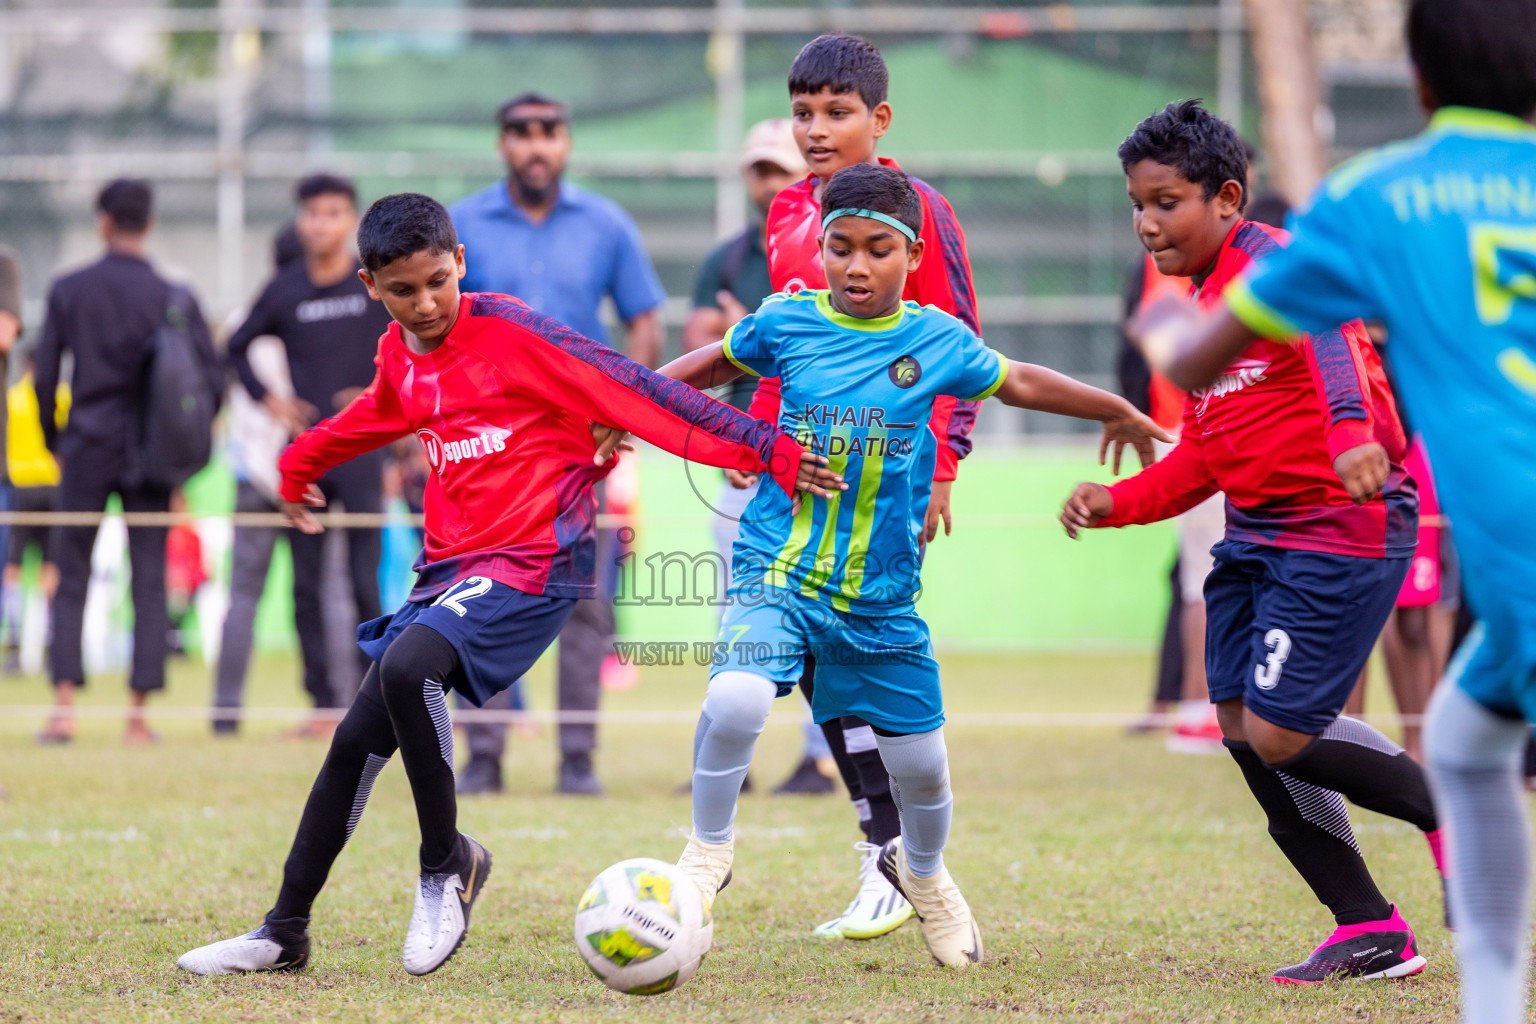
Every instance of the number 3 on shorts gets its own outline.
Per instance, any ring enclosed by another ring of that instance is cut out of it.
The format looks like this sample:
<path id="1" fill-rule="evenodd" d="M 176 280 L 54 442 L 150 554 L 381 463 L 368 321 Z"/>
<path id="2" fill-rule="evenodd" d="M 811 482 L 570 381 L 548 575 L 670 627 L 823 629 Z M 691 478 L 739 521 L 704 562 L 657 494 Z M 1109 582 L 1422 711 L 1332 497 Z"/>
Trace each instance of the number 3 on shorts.
<path id="1" fill-rule="evenodd" d="M 463 602 L 487 593 L 492 588 L 492 579 L 477 576 L 467 578 L 456 583 L 441 595 L 433 604 L 443 606 L 453 611 L 456 615 L 462 617 L 468 612 Z"/>
<path id="2" fill-rule="evenodd" d="M 1272 690 L 1278 685 L 1283 667 L 1291 650 L 1292 643 L 1287 633 L 1280 628 L 1272 628 L 1265 634 L 1265 645 L 1269 650 L 1265 664 L 1256 666 L 1254 672 L 1255 685 L 1262 690 Z"/>

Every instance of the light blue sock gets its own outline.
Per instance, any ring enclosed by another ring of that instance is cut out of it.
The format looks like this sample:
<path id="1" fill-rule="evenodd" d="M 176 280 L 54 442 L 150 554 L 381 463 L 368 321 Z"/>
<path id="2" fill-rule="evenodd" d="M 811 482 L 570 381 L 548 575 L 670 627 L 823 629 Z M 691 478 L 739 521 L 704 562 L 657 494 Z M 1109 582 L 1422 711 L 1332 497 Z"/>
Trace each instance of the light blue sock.
<path id="1" fill-rule="evenodd" d="M 876 742 L 891 779 L 891 788 L 900 814 L 902 839 L 907 862 L 914 875 L 931 878 L 943 868 L 942 855 L 951 827 L 953 800 L 949 780 L 946 745 L 941 727 L 928 732 L 891 737 L 876 735 Z"/>
<path id="2" fill-rule="evenodd" d="M 1530 893 L 1530 843 L 1520 776 L 1520 757 L 1530 728 L 1526 722 L 1493 714 L 1449 680 L 1440 687 L 1430 707 L 1424 742 L 1433 794 L 1449 843 L 1450 895 L 1460 973 L 1463 1020 L 1477 1024 L 1513 1024 L 1524 1021 Z"/>
<path id="3" fill-rule="evenodd" d="M 757 738 L 765 726 L 778 687 L 763 677 L 743 671 L 725 671 L 711 678 L 696 732 L 692 791 L 694 831 L 702 841 L 721 844 L 731 839 L 739 792 L 749 767 Z"/>

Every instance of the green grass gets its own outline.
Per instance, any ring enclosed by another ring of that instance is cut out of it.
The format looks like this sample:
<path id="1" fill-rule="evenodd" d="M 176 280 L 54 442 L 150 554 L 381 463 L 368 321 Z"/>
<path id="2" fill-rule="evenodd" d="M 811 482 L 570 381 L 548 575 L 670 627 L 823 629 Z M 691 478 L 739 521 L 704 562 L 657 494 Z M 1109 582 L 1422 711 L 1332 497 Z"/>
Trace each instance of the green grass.
<path id="1" fill-rule="evenodd" d="M 173 965 L 184 949 L 253 927 L 274 895 L 283 856 L 323 747 L 279 740 L 280 723 L 253 723 L 238 740 L 213 741 L 202 723 L 162 719 L 165 743 L 148 751 L 121 747 L 116 721 L 87 720 L 73 749 L 38 749 L 28 742 L 36 721 L 0 715 L 0 864 L 0 1021 L 923 1021 L 1446 1021 L 1454 1018 L 1454 972 L 1435 879 L 1422 839 L 1401 824 L 1356 811 L 1359 836 L 1383 888 L 1417 927 L 1430 970 L 1409 981 L 1281 989 L 1264 980 L 1267 969 L 1303 955 L 1326 933 L 1328 919 L 1274 849 L 1236 770 L 1227 759 L 1167 756 L 1156 739 L 1129 739 L 1110 729 L 953 726 L 948 735 L 958 804 L 948 862 L 983 926 L 989 961 L 965 974 L 945 973 L 928 962 L 915 924 L 874 943 L 822 943 L 808 931 L 844 905 L 854 886 L 853 820 L 843 798 L 743 798 L 735 880 L 716 905 L 716 947 L 698 976 L 679 992 L 646 1000 L 614 995 L 589 975 L 571 941 L 571 912 L 588 879 L 625 856 L 676 857 L 690 808 L 670 791 L 688 772 L 690 726 L 606 725 L 599 765 L 610 796 L 591 802 L 552 797 L 553 736 L 514 738 L 505 797 L 463 801 L 460 825 L 491 848 L 496 862 L 466 946 L 438 975 L 413 980 L 398 963 L 414 883 L 415 825 L 402 769 L 390 765 L 315 911 L 313 967 L 301 975 L 196 979 Z M 1136 710 L 1149 672 L 1145 657 L 946 657 L 952 710 Z M 704 681 L 697 669 L 649 670 L 640 688 L 612 696 L 609 707 L 695 708 Z M 797 708 L 786 700 L 764 737 L 753 776 L 763 791 L 787 771 L 798 752 Z M 291 663 L 260 662 L 252 702 L 296 704 L 298 687 Z M 202 667 L 181 666 L 162 704 L 201 704 L 209 685 Z M 0 703 L 38 704 L 47 692 L 36 680 L 0 683 Z M 101 679 L 89 699 L 120 702 L 120 682 Z M 536 706 L 549 707 L 547 664 L 533 686 Z"/>

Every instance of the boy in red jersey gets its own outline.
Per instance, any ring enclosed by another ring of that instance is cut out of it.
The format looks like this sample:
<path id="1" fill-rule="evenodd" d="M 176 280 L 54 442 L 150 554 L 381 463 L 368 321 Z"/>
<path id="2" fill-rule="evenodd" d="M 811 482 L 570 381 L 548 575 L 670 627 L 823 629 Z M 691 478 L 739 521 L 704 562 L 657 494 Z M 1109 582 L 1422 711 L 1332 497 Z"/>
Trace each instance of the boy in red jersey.
<path id="1" fill-rule="evenodd" d="M 788 77 L 793 132 L 811 174 L 778 194 L 768 213 L 766 233 L 772 290 L 785 293 L 828 288 L 818 243 L 822 233 L 821 196 L 826 182 L 840 169 L 865 162 L 900 169 L 894 160 L 877 156 L 877 144 L 890 125 L 893 110 L 887 100 L 889 72 L 877 47 L 857 36 L 834 34 L 813 39 L 797 55 Z M 899 818 L 872 728 L 859 718 L 849 717 L 823 723 L 823 729 L 859 817 L 866 841 L 856 844 L 862 855 L 859 890 L 841 915 L 816 927 L 816 935 L 867 940 L 894 930 L 912 916 L 912 909 L 875 869 L 878 847 L 899 834 Z M 921 237 L 928 255 L 908 277 L 902 298 L 941 309 L 981 333 L 963 232 L 946 199 L 921 179 L 909 178 L 923 203 Z M 971 451 L 970 435 L 979 403 L 942 396 L 935 401 L 929 427 L 940 444 L 931 494 L 925 516 L 925 540 L 934 540 L 941 524 L 947 535 L 950 529 L 950 493 L 959 461 Z M 749 411 L 759 419 L 778 424 L 781 408 L 778 378 L 761 380 Z M 808 658 L 802 684 L 808 699 L 814 688 L 815 660 Z M 750 486 L 750 480 L 726 471 L 736 486 Z"/>
<path id="2" fill-rule="evenodd" d="M 1227 495 L 1227 537 L 1213 548 L 1215 566 L 1206 582 L 1208 682 L 1227 747 L 1265 813 L 1277 845 L 1336 918 L 1338 928 L 1305 961 L 1273 972 L 1277 983 L 1317 983 L 1333 976 L 1395 979 L 1424 968 L 1411 928 L 1379 892 L 1356 843 L 1343 799 L 1411 823 L 1424 832 L 1442 875 L 1441 838 L 1423 770 L 1392 741 L 1365 723 L 1339 715 L 1401 588 L 1416 543 L 1416 484 L 1401 467 L 1408 447 L 1378 358 L 1358 320 L 1295 345 L 1263 339 L 1252 344 L 1211 387 L 1191 393 L 1179 443 L 1164 460 L 1113 487 L 1081 483 L 1063 508 L 1062 522 L 1073 538 L 1081 528 L 1153 522 L 1176 515 L 1219 490 Z M 1214 305 L 1228 281 L 1287 242 L 1285 232 L 1243 219 L 1247 159 L 1235 131 L 1191 100 L 1145 119 L 1120 147 L 1138 236 L 1164 274 L 1190 276 L 1200 305 Z"/>
<path id="3" fill-rule="evenodd" d="M 189 951 L 177 964 L 199 975 L 302 968 L 308 962 L 308 915 L 332 864 L 356 826 L 379 771 L 399 748 L 415 801 L 421 833 L 421 873 L 403 961 L 409 974 L 429 974 L 451 957 L 465 937 L 473 905 L 492 863 L 487 850 L 457 830 L 452 738 L 444 691 L 454 689 L 478 705 L 516 680 L 555 639 L 578 599 L 595 594 L 594 483 L 613 469 L 612 443 L 595 446 L 591 421 L 615 424 L 681 456 L 722 467 L 769 473 L 787 492 L 827 494 L 841 482 L 788 436 L 640 366 L 504 295 L 458 293 L 465 260 L 446 209 L 427 196 L 403 193 L 377 201 L 359 225 L 360 277 L 395 320 L 380 340 L 374 382 L 342 412 L 299 436 L 279 461 L 285 510 L 295 527 L 312 534 L 322 527 L 305 506 L 324 504 L 315 483 L 329 467 L 415 432 L 433 469 L 425 491 L 426 538 L 415 588 L 399 611 L 361 626 L 358 645 L 374 660 L 353 706 L 342 720 L 304 810 L 276 903 L 257 931 Z"/>

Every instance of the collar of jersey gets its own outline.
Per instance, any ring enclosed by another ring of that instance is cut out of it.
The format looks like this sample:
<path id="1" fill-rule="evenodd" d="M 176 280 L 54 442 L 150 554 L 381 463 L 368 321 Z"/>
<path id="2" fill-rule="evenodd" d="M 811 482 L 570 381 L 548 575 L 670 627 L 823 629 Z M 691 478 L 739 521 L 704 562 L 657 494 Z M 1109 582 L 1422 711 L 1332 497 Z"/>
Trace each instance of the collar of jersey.
<path id="1" fill-rule="evenodd" d="M 1522 136 L 1529 137 L 1536 136 L 1536 126 L 1513 115 L 1487 109 L 1458 106 L 1447 106 L 1439 109 L 1431 117 L 1428 130 L 1432 132 L 1454 132 L 1462 134 L 1491 135 L 1518 137 Z"/>
<path id="2" fill-rule="evenodd" d="M 850 316 L 838 311 L 830 302 L 830 291 L 816 291 L 816 309 L 827 319 L 840 327 L 865 332 L 880 332 L 896 328 L 902 321 L 906 311 L 905 302 L 900 303 L 896 312 L 884 317 L 869 319 L 863 319 Z"/>

